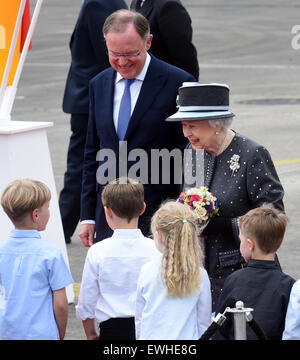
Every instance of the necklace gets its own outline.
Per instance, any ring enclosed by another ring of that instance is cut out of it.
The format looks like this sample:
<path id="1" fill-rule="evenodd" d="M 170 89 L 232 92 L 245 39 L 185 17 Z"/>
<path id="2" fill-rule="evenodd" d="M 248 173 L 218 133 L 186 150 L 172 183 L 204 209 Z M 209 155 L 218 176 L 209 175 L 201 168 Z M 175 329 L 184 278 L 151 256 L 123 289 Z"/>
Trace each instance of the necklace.
<path id="1" fill-rule="evenodd" d="M 227 145 L 229 137 L 230 137 L 231 133 L 231 131 L 230 130 L 226 130 L 226 134 L 224 138 L 222 143 L 221 144 L 220 148 L 217 154 L 215 155 L 217 156 L 221 154 L 225 149 Z"/>
<path id="2" fill-rule="evenodd" d="M 229 138 L 231 135 L 231 131 L 226 129 L 226 133 L 222 142 L 219 150 L 217 154 L 213 155 L 203 149 L 201 150 L 194 150 L 190 147 L 185 156 L 184 163 L 184 180 L 185 178 L 184 186 L 184 190 L 192 187 L 196 187 L 205 186 L 209 188 L 211 182 L 215 164 L 216 159 L 225 149 L 228 143 Z M 204 165 L 206 161 L 206 166 Z"/>
<path id="3" fill-rule="evenodd" d="M 208 153 L 206 153 L 208 157 L 207 165 L 205 174 L 204 181 L 205 186 L 209 188 L 212 178 L 214 168 L 216 159 L 217 157 L 218 156 L 223 153 L 223 152 L 227 146 L 229 138 L 231 134 L 231 132 L 230 130 L 226 130 L 226 133 L 222 142 L 219 150 L 217 154 L 216 155 L 212 155 Z M 203 165 L 204 167 L 204 163 L 203 161 Z"/>

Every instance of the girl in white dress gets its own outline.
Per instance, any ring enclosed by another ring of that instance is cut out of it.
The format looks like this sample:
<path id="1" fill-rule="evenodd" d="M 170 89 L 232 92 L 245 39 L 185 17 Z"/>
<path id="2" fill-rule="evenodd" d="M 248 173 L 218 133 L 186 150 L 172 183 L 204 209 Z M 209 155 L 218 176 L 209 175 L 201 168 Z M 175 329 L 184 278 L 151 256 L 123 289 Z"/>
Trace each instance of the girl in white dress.
<path id="1" fill-rule="evenodd" d="M 162 205 L 153 217 L 151 227 L 156 245 L 162 256 L 144 265 L 141 271 L 138 282 L 135 319 L 136 333 L 136 339 L 157 340 L 198 340 L 211 323 L 211 297 L 210 282 L 206 271 L 202 265 L 202 255 L 197 234 L 197 220 L 187 206 L 171 201 Z"/>

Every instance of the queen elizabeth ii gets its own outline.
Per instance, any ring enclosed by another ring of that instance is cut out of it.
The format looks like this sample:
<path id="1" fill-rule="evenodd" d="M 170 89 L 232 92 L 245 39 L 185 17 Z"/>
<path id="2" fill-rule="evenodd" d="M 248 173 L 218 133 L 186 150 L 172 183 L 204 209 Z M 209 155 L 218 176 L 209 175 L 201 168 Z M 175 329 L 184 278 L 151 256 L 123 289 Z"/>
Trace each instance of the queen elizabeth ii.
<path id="1" fill-rule="evenodd" d="M 205 258 L 205 266 L 211 281 L 213 311 L 226 278 L 229 274 L 243 266 L 244 262 L 239 250 L 240 243 L 237 218 L 251 209 L 266 203 L 272 203 L 280 210 L 284 210 L 283 200 L 284 192 L 269 152 L 266 148 L 251 139 L 232 130 L 231 126 L 234 115 L 229 109 L 229 86 L 221 84 L 184 83 L 179 90 L 178 104 L 179 110 L 165 121 L 181 122 L 184 136 L 190 141 L 185 152 L 191 156 L 185 156 L 183 190 L 193 187 L 206 186 L 218 200 L 219 208 L 219 216 L 212 218 L 202 234 L 204 240 Z"/>

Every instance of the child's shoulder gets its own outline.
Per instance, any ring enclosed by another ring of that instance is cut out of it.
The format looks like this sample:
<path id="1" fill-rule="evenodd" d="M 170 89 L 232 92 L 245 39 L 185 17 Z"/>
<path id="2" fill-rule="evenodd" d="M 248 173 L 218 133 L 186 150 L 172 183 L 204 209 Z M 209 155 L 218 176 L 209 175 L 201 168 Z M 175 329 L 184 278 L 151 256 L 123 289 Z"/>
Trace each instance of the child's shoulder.
<path id="1" fill-rule="evenodd" d="M 291 288 L 295 283 L 296 285 L 296 282 L 294 278 L 289 275 L 285 273 L 280 270 L 282 274 L 281 277 L 282 275 L 282 282 L 286 284 L 287 286 Z M 300 291 L 300 282 L 298 286 L 299 288 Z"/>
<path id="2" fill-rule="evenodd" d="M 299 279 L 294 283 L 293 288 L 293 290 L 300 293 L 300 279 Z"/>
<path id="3" fill-rule="evenodd" d="M 249 268 L 247 267 L 245 267 L 234 271 L 230 274 L 228 276 L 225 281 L 226 283 L 226 285 L 231 282 L 242 281 L 249 278 L 251 275 L 249 272 Z"/>
<path id="4" fill-rule="evenodd" d="M 207 278 L 208 278 L 208 274 L 205 268 L 201 266 L 200 267 L 200 272 L 202 277 Z"/>
<path id="5" fill-rule="evenodd" d="M 154 240 L 152 238 L 143 236 L 143 237 L 140 239 L 144 242 L 145 246 L 151 247 L 151 248 L 155 247 L 156 248 Z"/>
<path id="6" fill-rule="evenodd" d="M 62 252 L 60 248 L 49 241 L 41 237 L 40 239 L 35 239 L 35 243 L 31 245 L 31 250 L 35 249 L 35 252 L 39 254 L 40 256 L 44 256 L 48 258 L 57 258 L 61 256 L 62 254 Z"/>
<path id="7" fill-rule="evenodd" d="M 162 259 L 162 254 L 157 250 L 154 255 L 156 256 L 152 256 L 142 267 L 142 269 L 144 272 L 148 272 L 151 269 L 156 269 L 161 267 Z"/>
<path id="8" fill-rule="evenodd" d="M 144 237 L 143 241 L 144 241 L 143 247 L 145 252 L 151 257 L 151 258 L 156 259 L 161 257 L 161 254 L 157 248 L 155 244 L 155 241 L 151 238 Z"/>
<path id="9" fill-rule="evenodd" d="M 42 236 L 38 242 L 37 242 L 40 246 L 42 248 L 49 251 L 60 251 L 59 247 L 58 247 L 49 241 L 45 239 Z"/>
<path id="10" fill-rule="evenodd" d="M 295 281 L 291 289 L 290 296 L 290 302 L 292 299 L 296 299 L 293 301 L 300 302 L 300 279 L 296 281 Z"/>

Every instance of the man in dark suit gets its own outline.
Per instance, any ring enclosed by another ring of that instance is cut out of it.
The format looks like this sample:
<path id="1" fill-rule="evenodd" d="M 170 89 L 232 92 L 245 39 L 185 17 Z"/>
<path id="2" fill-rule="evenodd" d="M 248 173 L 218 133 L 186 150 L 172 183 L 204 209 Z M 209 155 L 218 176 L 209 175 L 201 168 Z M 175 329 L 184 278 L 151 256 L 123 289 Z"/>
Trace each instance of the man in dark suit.
<path id="1" fill-rule="evenodd" d="M 71 38 L 70 45 L 72 59 L 66 84 L 63 102 L 63 112 L 71 114 L 71 130 L 72 132 L 69 145 L 67 160 L 67 170 L 64 176 L 64 187 L 60 194 L 59 203 L 66 243 L 69 243 L 80 218 L 80 200 L 84 151 L 88 120 L 89 104 L 89 97 L 88 92 L 90 79 L 103 70 L 109 67 L 109 63 L 105 43 L 102 32 L 102 27 L 106 18 L 113 12 L 122 8 L 127 8 L 126 3 L 122 0 L 85 0 L 82 5 L 76 25 Z"/>
<path id="2" fill-rule="evenodd" d="M 166 198 L 176 198 L 179 193 L 180 185 L 175 183 L 173 176 L 166 185 L 161 179 L 153 185 L 150 159 L 153 150 L 165 149 L 169 151 L 175 148 L 183 150 L 186 145 L 186 140 L 183 136 L 180 125 L 174 127 L 164 120 L 176 110 L 176 98 L 178 89 L 184 82 L 195 81 L 193 76 L 148 54 L 152 39 L 148 21 L 139 13 L 121 10 L 108 17 L 103 28 L 111 66 L 92 79 L 90 83 L 90 114 L 87 135 L 83 173 L 81 212 L 81 227 L 79 236 L 85 246 L 90 246 L 94 241 L 94 235 L 96 229 L 96 241 L 109 237 L 113 233 L 106 221 L 101 200 L 101 193 L 106 180 L 101 168 L 106 166 L 107 162 L 105 155 L 113 154 L 116 161 L 106 170 L 114 172 L 114 177 L 127 175 L 121 168 L 127 165 L 128 171 L 141 160 L 144 166 L 147 159 L 146 170 L 147 176 L 144 180 L 145 200 L 147 208 L 144 214 L 140 218 L 139 227 L 146 236 L 149 232 L 150 220 L 153 213 Z M 130 89 L 130 96 L 131 115 L 125 136 L 119 136 L 119 127 L 122 123 L 120 116 L 124 94 L 129 79 L 133 79 Z M 125 159 L 123 153 L 124 145 L 129 153 L 133 151 L 145 156 L 140 159 L 135 158 Z M 162 165 L 158 170 L 162 171 Z"/>
<path id="3" fill-rule="evenodd" d="M 192 31 L 191 19 L 187 11 L 182 4 L 180 0 L 132 0 L 130 8 L 139 12 L 147 18 L 150 24 L 150 30 L 153 37 L 153 41 L 151 47 L 151 53 L 155 56 L 162 60 L 187 71 L 191 74 L 198 80 L 199 76 L 199 68 L 196 49 L 192 42 Z"/>

